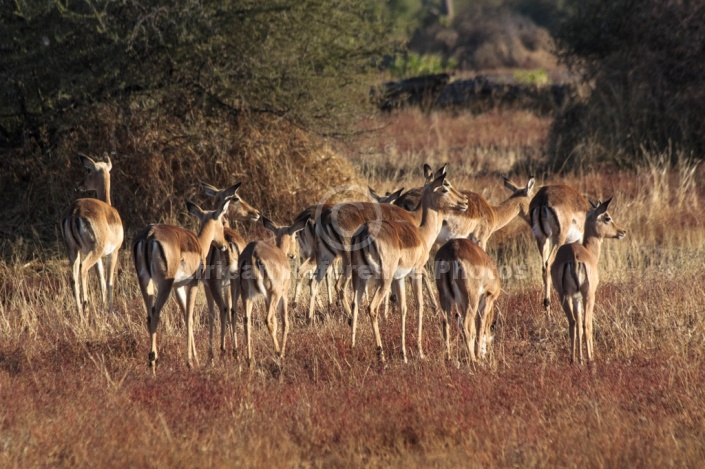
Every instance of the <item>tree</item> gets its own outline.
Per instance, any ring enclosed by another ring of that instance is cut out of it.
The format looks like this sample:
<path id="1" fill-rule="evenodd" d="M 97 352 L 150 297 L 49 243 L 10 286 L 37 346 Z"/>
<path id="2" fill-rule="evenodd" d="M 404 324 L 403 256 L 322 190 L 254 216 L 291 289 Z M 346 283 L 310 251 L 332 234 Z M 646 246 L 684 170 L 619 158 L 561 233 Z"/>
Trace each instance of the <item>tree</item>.
<path id="1" fill-rule="evenodd" d="M 48 133 L 49 138 L 79 122 L 86 106 L 109 102 L 121 103 L 127 108 L 134 99 L 161 107 L 165 98 L 182 93 L 195 97 L 204 105 L 224 109 L 235 115 L 242 112 L 270 113 L 321 132 L 333 132 L 360 107 L 360 92 L 370 84 L 364 80 L 375 59 L 388 51 L 389 24 L 372 0 L 206 0 L 199 2 L 187 0 L 99 0 L 33 2 L 16 0 L 13 8 L 0 11 L 0 138 L 0 147 L 15 147 L 29 136 L 38 137 L 40 132 Z"/>

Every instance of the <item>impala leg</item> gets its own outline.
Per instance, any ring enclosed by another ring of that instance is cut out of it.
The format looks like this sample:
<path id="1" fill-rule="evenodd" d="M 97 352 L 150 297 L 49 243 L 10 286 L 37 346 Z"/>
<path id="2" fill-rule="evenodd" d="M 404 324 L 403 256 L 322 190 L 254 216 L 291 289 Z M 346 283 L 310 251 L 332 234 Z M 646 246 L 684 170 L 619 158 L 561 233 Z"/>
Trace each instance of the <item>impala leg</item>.
<path id="1" fill-rule="evenodd" d="M 240 299 L 240 282 L 239 275 L 231 280 L 230 286 L 231 290 L 231 310 L 230 327 L 234 352 L 236 354 L 238 345 L 237 342 L 237 306 Z M 220 331 L 223 336 L 225 331 Z M 244 297 L 242 300 L 244 305 Z M 224 338 L 220 339 L 224 342 Z"/>
<path id="2" fill-rule="evenodd" d="M 365 286 L 363 280 L 355 276 L 354 281 L 354 292 L 352 308 L 351 331 L 352 335 L 351 339 L 351 343 L 353 348 L 355 347 L 356 335 L 357 323 L 358 319 L 359 307 L 362 301 Z"/>
<path id="3" fill-rule="evenodd" d="M 80 269 L 81 262 L 79 252 L 70 253 L 70 261 L 72 269 L 72 284 L 74 295 L 76 301 L 79 317 L 83 322 L 84 318 L 83 302 L 81 296 Z"/>
<path id="4" fill-rule="evenodd" d="M 420 272 L 418 271 L 413 271 L 413 281 L 416 299 L 417 299 L 418 317 L 418 334 L 417 341 L 419 357 L 424 360 L 425 356 L 423 349 L 423 320 L 424 308 L 423 285 L 423 279 L 426 278 L 425 269 Z M 433 300 L 435 305 L 435 297 Z"/>
<path id="5" fill-rule="evenodd" d="M 252 315 L 253 301 L 250 299 L 243 296 L 242 300 L 243 300 L 245 311 L 244 322 L 244 326 L 246 338 L 247 354 L 247 359 L 250 367 L 252 368 L 254 365 L 252 350 Z"/>
<path id="6" fill-rule="evenodd" d="M 295 309 L 297 306 L 298 299 L 301 291 L 302 290 L 303 280 L 305 276 L 309 276 L 309 280 L 312 278 L 313 272 L 316 266 L 315 262 L 310 258 L 306 258 L 304 262 L 299 265 L 297 272 L 296 280 L 293 303 L 292 307 Z"/>
<path id="7" fill-rule="evenodd" d="M 465 299 L 465 304 L 463 310 L 463 334 L 466 346 L 471 362 L 477 361 L 477 357 L 475 351 L 475 344 L 479 319 L 477 313 L 477 302 L 475 298 L 470 297 Z"/>
<path id="8" fill-rule="evenodd" d="M 95 250 L 88 253 L 81 263 L 80 270 L 81 279 L 82 299 L 83 311 L 85 312 L 87 308 L 88 295 L 87 291 L 88 281 L 87 279 L 89 270 L 97 263 L 99 263 L 99 277 L 102 289 L 102 294 L 105 295 L 105 279 L 103 271 L 102 261 L 100 259 L 100 253 L 96 250 Z M 104 305 L 105 303 L 105 297 L 103 296 Z"/>
<path id="9" fill-rule="evenodd" d="M 378 320 L 378 312 L 380 304 L 385 295 L 388 295 L 392 284 L 392 279 L 381 278 L 382 283 L 383 282 L 381 286 L 377 288 L 372 298 L 370 305 L 370 318 L 375 337 L 378 355 L 380 362 L 384 362 L 385 360 Z M 405 351 L 403 347 L 403 355 L 405 355 Z M 406 340 L 403 336 L 402 341 Z"/>
<path id="10" fill-rule="evenodd" d="M 275 294 L 267 298 L 267 326 L 271 335 L 274 347 L 277 354 L 281 354 L 281 351 L 277 337 L 277 322 L 276 313 L 281 296 Z"/>
<path id="11" fill-rule="evenodd" d="M 215 311 L 215 306 L 212 289 L 214 289 L 212 284 L 212 280 L 208 280 L 204 282 L 204 289 L 208 308 L 209 326 L 209 361 L 212 361 L 214 354 L 214 342 L 213 337 L 214 333 Z M 222 313 L 221 315 L 221 324 L 222 322 Z"/>
<path id="12" fill-rule="evenodd" d="M 280 300 L 279 305 L 279 311 L 282 318 L 283 326 L 283 330 L 281 350 L 280 357 L 284 358 L 285 354 L 286 346 L 289 330 L 290 325 L 289 324 L 287 298 L 284 295 Z"/>
<path id="13" fill-rule="evenodd" d="M 450 333 L 450 324 L 453 319 L 452 312 L 452 307 L 453 303 L 451 299 L 448 291 L 443 292 L 441 290 L 439 295 L 442 312 L 442 330 L 446 351 L 446 360 L 451 361 Z M 446 282 L 446 280 L 443 276 L 440 281 Z M 447 272 L 445 275 L 450 275 Z M 439 287 L 441 285 L 439 280 Z"/>
<path id="14" fill-rule="evenodd" d="M 587 356 L 588 364 L 594 360 L 593 339 L 594 339 L 593 328 L 593 314 L 595 302 L 595 298 L 594 293 L 588 296 L 586 303 L 585 312 L 585 333 L 587 349 Z"/>
<path id="15" fill-rule="evenodd" d="M 551 266 L 549 261 L 551 250 L 551 243 L 549 238 L 536 238 L 537 246 L 542 259 L 542 272 L 544 299 L 543 303 L 546 312 L 549 317 L 551 315 L 550 306 L 550 293 L 551 277 L 550 270 Z"/>
<path id="16" fill-rule="evenodd" d="M 187 292 L 187 287 L 185 286 L 174 288 L 177 303 L 183 315 L 186 330 L 187 348 L 187 366 L 191 369 L 193 366 L 193 355 L 191 339 L 191 329 L 192 325 L 189 316 Z"/>
<path id="17" fill-rule="evenodd" d="M 158 359 L 157 344 L 157 337 L 156 332 L 160 319 L 162 309 L 173 287 L 173 280 L 164 280 L 156 296 L 155 302 L 150 311 L 148 318 L 148 325 L 150 337 L 150 343 L 149 364 L 153 372 L 155 372 Z"/>
<path id="18" fill-rule="evenodd" d="M 107 256 L 106 260 L 107 276 L 107 308 L 108 313 L 112 312 L 113 294 L 114 283 L 115 273 L 119 258 L 118 254 L 119 250 L 115 249 L 111 254 Z"/>
<path id="19" fill-rule="evenodd" d="M 575 327 L 577 335 L 577 342 L 579 366 L 583 364 L 583 337 L 584 321 L 582 303 L 582 298 L 573 298 L 573 312 L 575 319 L 576 323 Z"/>
<path id="20" fill-rule="evenodd" d="M 401 319 L 401 340 L 402 358 L 406 364 L 408 361 L 406 351 L 406 320 L 407 310 L 404 280 L 402 279 L 394 279 L 391 284 L 392 294 L 398 298 L 400 307 Z M 387 293 L 382 299 L 382 301 L 390 296 Z"/>
<path id="21" fill-rule="evenodd" d="M 424 268 L 423 275 L 423 280 L 430 298 L 431 302 L 430 308 L 435 312 L 438 308 L 438 301 L 435 295 L 434 290 L 430 281 L 428 273 Z"/>
<path id="22" fill-rule="evenodd" d="M 98 258 L 95 265 L 97 270 L 100 287 L 102 306 L 104 310 L 107 306 L 107 289 L 104 266 L 102 258 Z"/>
<path id="23" fill-rule="evenodd" d="M 569 332 L 571 343 L 571 364 L 575 363 L 576 351 L 576 322 L 573 311 L 573 305 L 571 299 L 568 297 L 563 297 L 561 303 L 564 310 L 569 323 Z"/>

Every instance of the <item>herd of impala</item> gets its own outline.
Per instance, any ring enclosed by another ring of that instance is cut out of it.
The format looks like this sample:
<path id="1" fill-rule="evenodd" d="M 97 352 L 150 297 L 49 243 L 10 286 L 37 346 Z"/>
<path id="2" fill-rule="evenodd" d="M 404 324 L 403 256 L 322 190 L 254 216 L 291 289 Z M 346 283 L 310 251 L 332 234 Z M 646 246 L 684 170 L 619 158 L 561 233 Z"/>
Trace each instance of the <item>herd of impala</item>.
<path id="1" fill-rule="evenodd" d="M 380 361 L 385 359 L 378 324 L 378 308 L 390 298 L 400 305 L 402 358 L 406 361 L 406 276 L 412 280 L 418 311 L 418 354 L 423 358 L 422 337 L 425 286 L 433 302 L 437 301 L 425 268 L 432 249 L 437 244 L 433 270 L 441 307 L 447 360 L 451 357 L 449 331 L 455 305 L 471 361 L 486 355 L 494 313 L 493 305 L 502 290 L 495 262 L 484 250 L 490 236 L 518 216 L 530 224 L 542 258 L 545 308 L 550 315 L 550 284 L 554 286 L 569 322 L 573 362 L 583 363 L 582 345 L 585 341 L 588 362 L 593 360 L 592 325 L 601 244 L 604 238 L 622 239 L 625 235 L 606 211 L 611 200 L 593 204 L 568 185 L 547 185 L 535 191 L 534 178 L 521 187 L 504 178 L 504 184 L 512 194 L 498 206 L 493 206 L 477 193 L 456 190 L 447 178 L 445 166 L 434 172 L 424 164 L 425 184 L 421 187 L 380 197 L 370 189 L 372 201 L 314 205 L 303 210 L 290 226 L 277 226 L 240 198 L 237 193 L 240 184 L 221 190 L 201 182 L 204 192 L 214 198 L 214 210 L 204 210 L 188 200 L 186 206 L 200 221 L 199 234 L 174 225 L 151 224 L 136 234 L 132 242 L 132 257 L 146 308 L 150 341 L 149 364 L 154 371 L 158 358 L 156 337 L 161 311 L 172 289 L 186 322 L 188 364 L 197 359 L 193 330 L 193 313 L 199 282 L 205 286 L 210 322 L 210 353 L 213 357 L 213 334 L 216 306 L 220 312 L 221 331 L 220 348 L 224 352 L 227 329 L 231 331 L 233 347 L 237 348 L 237 299 L 242 298 L 248 361 L 252 364 L 252 300 L 264 296 L 267 312 L 266 322 L 278 355 L 284 357 L 289 326 L 287 308 L 290 283 L 290 260 L 298 254 L 302 261 L 295 279 L 310 276 L 308 318 L 312 322 L 318 285 L 327 280 L 329 305 L 333 303 L 328 273 L 339 273 L 335 286 L 352 328 L 351 345 L 355 346 L 358 310 L 370 287 L 369 313 Z M 75 200 L 62 215 L 61 228 L 71 265 L 73 289 L 80 317 L 85 318 L 87 306 L 87 272 L 96 264 L 104 303 L 111 312 L 115 266 L 124 237 L 122 221 L 110 198 L 110 159 L 105 154 L 102 162 L 80 155 L 88 176 L 78 189 L 96 192 L 98 197 Z M 274 241 L 247 242 L 229 226 L 228 218 L 259 220 L 276 235 Z M 277 335 L 277 311 L 282 316 L 283 330 L 281 344 Z M 302 283 L 297 283 L 294 295 L 294 305 Z M 353 293 L 351 302 L 346 292 L 351 284 Z M 103 264 L 106 257 L 107 281 Z"/>

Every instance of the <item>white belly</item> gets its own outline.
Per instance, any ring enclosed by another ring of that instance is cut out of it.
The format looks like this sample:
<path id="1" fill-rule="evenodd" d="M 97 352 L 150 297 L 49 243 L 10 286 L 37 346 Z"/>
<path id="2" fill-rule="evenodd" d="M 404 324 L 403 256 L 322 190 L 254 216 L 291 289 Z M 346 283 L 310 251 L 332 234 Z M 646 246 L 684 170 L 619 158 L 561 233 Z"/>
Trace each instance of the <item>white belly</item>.
<path id="1" fill-rule="evenodd" d="M 404 269 L 406 268 L 397 268 L 395 272 L 394 273 L 394 278 L 397 279 L 406 278 L 404 277 L 408 276 L 412 269 L 413 268 Z"/>

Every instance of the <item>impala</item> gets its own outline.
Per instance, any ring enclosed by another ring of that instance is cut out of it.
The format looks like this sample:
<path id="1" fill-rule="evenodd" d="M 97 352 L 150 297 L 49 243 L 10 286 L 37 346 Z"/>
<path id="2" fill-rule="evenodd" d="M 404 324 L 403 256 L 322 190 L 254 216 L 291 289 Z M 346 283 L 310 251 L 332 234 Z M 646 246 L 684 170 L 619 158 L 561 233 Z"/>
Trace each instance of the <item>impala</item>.
<path id="1" fill-rule="evenodd" d="M 602 243 L 605 238 L 623 239 L 627 232 L 616 225 L 607 210 L 611 199 L 603 203 L 592 204 L 593 209 L 588 212 L 586 217 L 584 239 L 583 243 L 575 242 L 561 246 L 558 250 L 551 268 L 553 284 L 568 319 L 571 342 L 571 363 L 575 362 L 577 346 L 580 365 L 583 361 L 582 345 L 584 332 L 588 363 L 593 361 L 593 313 L 599 279 L 598 265 Z"/>
<path id="2" fill-rule="evenodd" d="M 224 237 L 227 247 L 225 252 L 213 244 L 208 254 L 207 261 L 209 271 L 204 280 L 205 291 L 209 313 L 209 358 L 213 359 L 214 353 L 213 337 L 215 318 L 215 306 L 219 308 L 221 327 L 220 346 L 221 354 L 225 352 L 225 339 L 228 323 L 228 310 L 234 315 L 235 302 L 229 296 L 229 287 L 232 279 L 237 277 L 237 270 L 239 257 L 247 244 L 243 237 L 229 226 L 228 218 L 238 220 L 258 220 L 260 216 L 259 212 L 237 195 L 241 182 L 224 189 L 219 189 L 200 180 L 200 184 L 205 194 L 215 198 L 216 206 L 231 197 L 231 201 L 227 215 L 224 219 Z M 237 348 L 236 335 L 233 327 L 231 335 L 233 342 L 233 349 Z"/>
<path id="3" fill-rule="evenodd" d="M 250 366 L 254 365 L 252 350 L 252 309 L 254 299 L 260 295 L 264 296 L 267 310 L 267 325 L 277 354 L 282 358 L 284 357 L 289 328 L 287 299 L 290 281 L 290 268 L 289 259 L 295 258 L 295 242 L 292 235 L 304 226 L 302 225 L 279 227 L 266 218 L 262 217 L 264 226 L 275 234 L 275 245 L 265 241 L 257 241 L 249 243 L 241 254 L 239 262 L 239 280 L 232 282 L 232 296 L 235 300 L 240 294 L 245 310 L 244 325 L 247 347 L 247 358 Z M 281 349 L 277 337 L 277 324 L 276 313 L 277 309 L 282 317 L 283 327 Z M 237 323 L 234 316 L 231 322 Z"/>
<path id="4" fill-rule="evenodd" d="M 443 226 L 435 243 L 442 244 L 454 238 L 468 238 L 478 243 L 485 250 L 487 242 L 491 235 L 511 222 L 517 215 L 529 223 L 529 206 L 535 185 L 535 181 L 532 177 L 523 188 L 518 186 L 504 176 L 503 180 L 505 186 L 513 194 L 498 206 L 492 206 L 482 197 L 478 194 L 467 191 L 461 191 L 468 199 L 468 210 L 464 212 L 451 211 L 446 214 Z"/>
<path id="5" fill-rule="evenodd" d="M 494 318 L 493 306 L 501 291 L 500 279 L 495 263 L 480 246 L 468 239 L 453 239 L 442 246 L 435 255 L 434 268 L 441 307 L 444 311 L 443 324 L 443 332 L 446 348 L 446 359 L 451 360 L 449 329 L 452 318 L 451 313 L 453 305 L 457 305 L 462 319 L 464 338 L 471 360 L 475 361 L 477 356 L 484 357 L 490 338 L 489 330 Z M 474 349 L 477 345 L 477 355 Z"/>
<path id="6" fill-rule="evenodd" d="M 134 239 L 132 249 L 134 263 L 148 315 L 147 322 L 150 338 L 149 365 L 155 372 L 158 358 L 156 335 L 162 309 L 172 289 L 184 317 L 187 330 L 187 364 L 191 368 L 193 359 L 198 360 L 193 335 L 193 310 L 199 282 L 204 276 L 208 254 L 213 242 L 221 250 L 227 249 L 224 233 L 223 219 L 231 200 L 227 198 L 212 211 L 204 211 L 190 201 L 186 201 L 188 211 L 200 220 L 200 230 L 198 236 L 192 232 L 177 226 L 162 224 L 149 225 L 137 234 Z"/>
<path id="7" fill-rule="evenodd" d="M 430 250 L 441 229 L 442 217 L 438 211 L 446 209 L 467 210 L 467 199 L 447 182 L 444 167 L 440 175 L 424 187 L 421 202 L 414 213 L 419 215 L 415 222 L 380 220 L 371 221 L 362 225 L 352 239 L 352 245 L 360 247 L 352 251 L 353 281 L 354 292 L 352 312 L 352 346 L 354 347 L 359 306 L 368 280 L 372 277 L 380 279 L 369 306 L 369 313 L 376 341 L 377 350 L 380 361 L 385 361 L 378 324 L 378 307 L 392 286 L 399 301 L 402 320 L 402 358 L 407 361 L 405 341 L 406 301 L 403 281 L 406 276 L 412 276 L 418 308 L 418 348 L 420 358 L 424 357 L 422 345 L 423 308 L 422 282 Z"/>
<path id="8" fill-rule="evenodd" d="M 318 256 L 315 229 L 315 224 L 311 219 L 307 219 L 302 230 L 298 231 L 295 236 L 299 247 L 301 262 L 298 268 L 297 272 L 293 303 L 293 308 L 297 307 L 297 300 L 300 293 L 304 277 L 309 277 L 309 288 L 310 298 L 309 311 L 314 307 L 310 304 L 315 301 L 314 286 L 314 271 L 317 265 L 316 260 Z M 330 277 L 330 272 L 325 277 L 326 281 L 328 305 L 329 307 L 333 304 Z M 331 269 L 334 273 L 336 269 Z"/>
<path id="9" fill-rule="evenodd" d="M 559 247 L 567 243 L 582 242 L 584 234 L 586 215 L 589 208 L 587 200 L 574 189 L 565 185 L 549 185 L 541 188 L 532 199 L 529 207 L 530 219 L 533 234 L 537 242 L 538 248 L 542 258 L 542 271 L 544 283 L 544 304 L 547 314 L 551 313 L 550 305 L 551 265 Z"/>
<path id="10" fill-rule="evenodd" d="M 86 156 L 80 155 L 81 162 L 88 173 L 85 180 L 77 189 L 83 191 L 96 191 L 98 199 L 86 198 L 77 199 L 64 212 L 61 224 L 62 233 L 72 269 L 72 284 L 79 315 L 82 319 L 87 306 L 87 273 L 96 264 L 100 281 L 103 305 L 108 312 L 112 311 L 112 300 L 113 280 L 118 258 L 119 249 L 123 242 L 124 236 L 122 221 L 117 210 L 111 205 L 110 188 L 110 172 L 112 165 L 109 157 L 105 153 L 103 162 L 97 162 Z M 102 260 L 106 256 L 107 278 L 107 286 Z"/>

